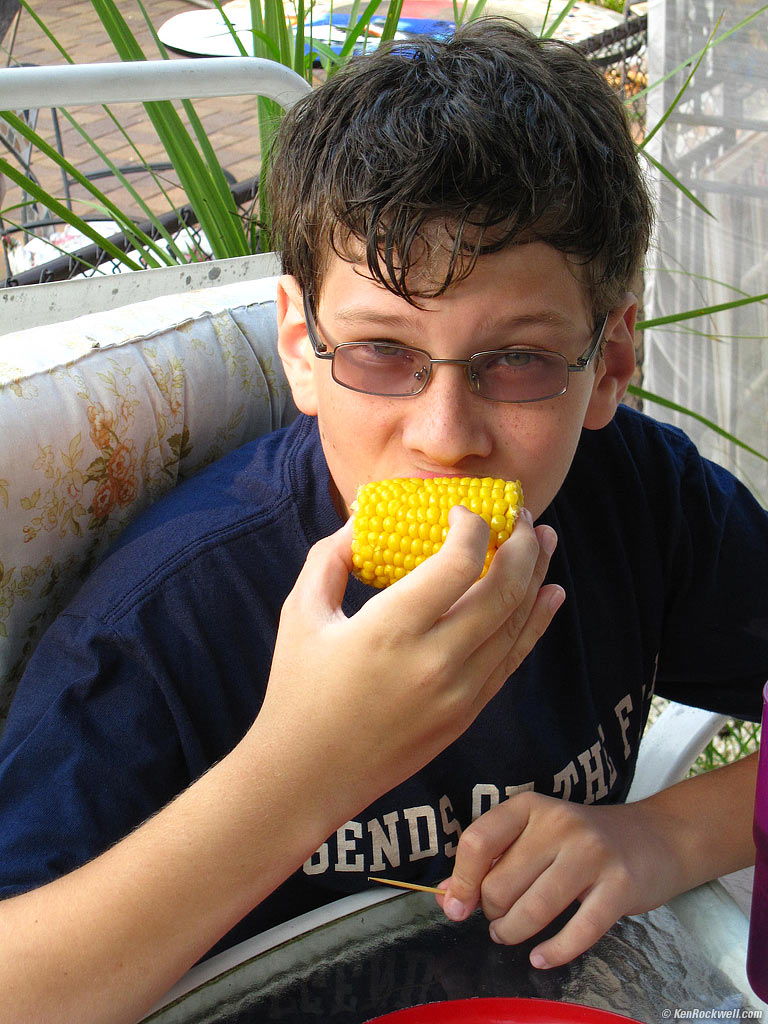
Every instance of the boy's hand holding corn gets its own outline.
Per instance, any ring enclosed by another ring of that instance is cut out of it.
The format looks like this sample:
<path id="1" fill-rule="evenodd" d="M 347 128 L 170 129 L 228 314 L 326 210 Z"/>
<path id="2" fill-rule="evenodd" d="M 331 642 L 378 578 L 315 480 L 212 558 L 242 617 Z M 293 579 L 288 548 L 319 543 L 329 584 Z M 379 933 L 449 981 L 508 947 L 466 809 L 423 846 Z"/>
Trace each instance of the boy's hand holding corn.
<path id="1" fill-rule="evenodd" d="M 339 801 L 332 817 L 341 822 L 422 767 L 462 733 L 524 659 L 548 625 L 565 595 L 558 585 L 542 585 L 557 538 L 549 526 L 534 528 L 527 512 L 521 515 L 512 537 L 501 547 L 485 577 L 480 580 L 490 533 L 484 520 L 461 507 L 451 510 L 450 527 L 444 547 L 394 586 L 378 593 L 356 614 L 348 619 L 340 607 L 352 565 L 350 549 L 352 523 L 314 547 L 301 574 L 283 608 L 270 679 L 258 726 L 282 733 L 295 751 L 325 767 L 319 784 Z"/>

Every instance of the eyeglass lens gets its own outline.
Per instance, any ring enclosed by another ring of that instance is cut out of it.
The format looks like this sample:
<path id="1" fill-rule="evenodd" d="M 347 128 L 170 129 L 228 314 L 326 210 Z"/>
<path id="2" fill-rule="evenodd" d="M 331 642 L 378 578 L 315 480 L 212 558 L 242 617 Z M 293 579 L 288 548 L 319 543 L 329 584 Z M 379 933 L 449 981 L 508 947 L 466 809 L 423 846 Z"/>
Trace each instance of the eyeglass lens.
<path id="1" fill-rule="evenodd" d="M 568 363 L 564 356 L 554 352 L 509 349 L 475 354 L 465 368 L 470 387 L 477 394 L 491 400 L 518 402 L 557 396 L 565 391 L 568 381 Z M 416 395 L 425 388 L 432 371 L 432 366 L 426 352 L 389 344 L 349 343 L 335 346 L 332 375 L 339 384 L 361 392 L 392 396 Z"/>

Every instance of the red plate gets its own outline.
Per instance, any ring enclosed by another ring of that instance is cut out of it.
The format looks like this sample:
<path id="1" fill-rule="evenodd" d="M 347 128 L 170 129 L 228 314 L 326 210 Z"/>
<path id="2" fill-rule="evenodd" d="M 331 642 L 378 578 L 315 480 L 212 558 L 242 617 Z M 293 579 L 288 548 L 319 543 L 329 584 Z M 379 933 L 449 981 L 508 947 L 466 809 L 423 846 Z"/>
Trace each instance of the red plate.
<path id="1" fill-rule="evenodd" d="M 533 998 L 478 998 L 426 1004 L 398 1011 L 369 1020 L 368 1024 L 454 1024 L 629 1024 L 638 1024 L 627 1017 L 587 1006 Z"/>

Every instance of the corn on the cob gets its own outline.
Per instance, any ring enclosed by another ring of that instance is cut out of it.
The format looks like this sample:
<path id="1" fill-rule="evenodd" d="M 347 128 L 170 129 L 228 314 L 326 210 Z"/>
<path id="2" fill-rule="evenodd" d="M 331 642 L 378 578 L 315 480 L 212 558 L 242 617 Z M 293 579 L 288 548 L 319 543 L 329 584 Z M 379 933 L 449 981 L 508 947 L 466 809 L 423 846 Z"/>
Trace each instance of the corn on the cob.
<path id="1" fill-rule="evenodd" d="M 510 535 L 523 500 L 521 483 L 491 478 L 463 478 L 447 477 L 426 479 L 402 478 L 369 483 L 359 488 L 354 505 L 353 572 L 356 577 L 377 588 L 384 588 L 395 582 L 440 549 L 447 535 L 449 510 L 457 503 L 481 515 L 490 527 L 490 539 L 481 576 L 485 575 L 498 548 Z"/>

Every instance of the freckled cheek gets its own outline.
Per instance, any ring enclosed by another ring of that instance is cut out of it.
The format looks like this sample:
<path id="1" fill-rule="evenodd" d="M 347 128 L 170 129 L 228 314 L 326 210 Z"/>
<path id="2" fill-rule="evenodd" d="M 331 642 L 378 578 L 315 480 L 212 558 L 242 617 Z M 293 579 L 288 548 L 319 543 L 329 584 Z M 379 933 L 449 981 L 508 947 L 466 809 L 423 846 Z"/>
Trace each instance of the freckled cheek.
<path id="1" fill-rule="evenodd" d="M 321 440 L 331 474 L 346 504 L 351 503 L 361 482 L 391 475 L 388 458 L 393 448 L 398 449 L 396 416 L 386 414 L 389 404 L 336 387 L 339 393 L 327 392 L 319 410 L 318 423 Z"/>
<path id="2" fill-rule="evenodd" d="M 322 436 L 335 438 L 335 448 L 346 452 L 352 458 L 364 451 L 369 453 L 381 446 L 397 427 L 397 409 L 390 411 L 390 403 L 343 389 L 337 385 L 327 396 L 327 400 L 321 404 L 318 417 Z"/>
<path id="3" fill-rule="evenodd" d="M 581 421 L 567 414 L 567 409 L 542 407 L 536 410 L 529 406 L 513 422 L 508 422 L 500 436 L 499 449 L 503 454 L 501 461 L 511 469 L 507 475 L 514 475 L 521 479 L 524 488 L 525 502 L 535 518 L 541 515 L 554 498 L 568 472 L 581 431 Z"/>

